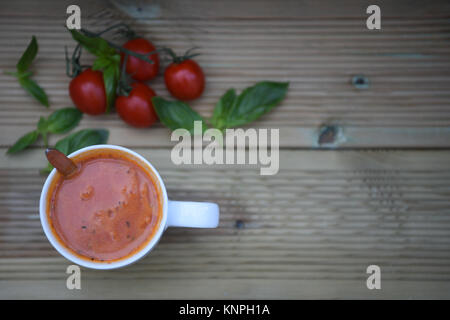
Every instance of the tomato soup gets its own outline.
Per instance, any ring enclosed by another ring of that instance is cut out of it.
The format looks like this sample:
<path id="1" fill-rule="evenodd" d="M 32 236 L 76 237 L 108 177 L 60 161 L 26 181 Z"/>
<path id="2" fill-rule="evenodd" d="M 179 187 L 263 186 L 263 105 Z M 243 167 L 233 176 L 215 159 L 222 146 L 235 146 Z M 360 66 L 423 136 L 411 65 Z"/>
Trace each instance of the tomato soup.
<path id="1" fill-rule="evenodd" d="M 137 252 L 147 244 L 159 227 L 162 216 L 162 203 L 161 194 L 157 180 L 150 168 L 124 151 L 111 149 L 95 149 L 71 158 L 78 165 L 78 172 L 69 178 L 65 178 L 57 172 L 49 190 L 47 213 L 52 230 L 61 243 L 79 257 L 94 261 L 105 262 L 116 261 L 130 256 Z"/>

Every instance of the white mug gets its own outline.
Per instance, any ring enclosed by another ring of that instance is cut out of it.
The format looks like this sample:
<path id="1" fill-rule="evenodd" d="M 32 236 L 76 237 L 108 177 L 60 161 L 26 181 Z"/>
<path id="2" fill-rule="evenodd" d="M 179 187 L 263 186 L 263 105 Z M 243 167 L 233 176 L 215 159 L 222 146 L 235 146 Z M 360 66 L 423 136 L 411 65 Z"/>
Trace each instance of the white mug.
<path id="1" fill-rule="evenodd" d="M 95 145 L 86 147 L 74 152 L 68 156 L 70 158 L 88 151 L 98 149 L 110 149 L 119 150 L 129 154 L 133 157 L 138 159 L 150 169 L 153 173 L 160 190 L 163 204 L 162 217 L 157 230 L 153 234 L 151 240 L 143 247 L 138 251 L 130 256 L 116 261 L 106 262 L 92 261 L 83 259 L 75 255 L 67 248 L 63 246 L 53 233 L 48 218 L 48 191 L 56 173 L 56 169 L 53 169 L 46 180 L 41 193 L 40 202 L 40 218 L 42 226 L 46 236 L 55 249 L 66 258 L 76 264 L 85 267 L 95 269 L 113 269 L 123 267 L 135 262 L 143 257 L 153 249 L 160 239 L 164 231 L 169 227 L 213 228 L 217 228 L 219 221 L 219 208 L 217 204 L 205 202 L 196 202 L 174 201 L 168 199 L 166 189 L 162 180 L 159 174 L 156 170 L 145 158 L 133 151 L 120 146 L 110 145 Z"/>

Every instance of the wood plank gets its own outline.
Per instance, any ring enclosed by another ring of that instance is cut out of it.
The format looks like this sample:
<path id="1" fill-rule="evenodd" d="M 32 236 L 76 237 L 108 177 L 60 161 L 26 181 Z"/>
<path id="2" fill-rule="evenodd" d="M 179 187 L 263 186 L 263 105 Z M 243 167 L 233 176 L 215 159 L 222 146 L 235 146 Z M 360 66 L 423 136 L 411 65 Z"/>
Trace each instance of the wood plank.
<path id="1" fill-rule="evenodd" d="M 115 298 L 133 298 L 219 299 L 382 298 L 450 298 L 450 150 L 450 75 L 449 19 L 450 5 L 449 1 L 378 1 L 382 11 L 382 31 L 368 31 L 365 27 L 365 2 L 354 0 L 336 2 L 251 0 L 247 1 L 140 1 L 138 7 L 126 1 L 105 1 L 80 1 L 84 26 L 97 29 L 117 21 L 131 22 L 138 32 L 160 46 L 170 46 L 180 53 L 191 46 L 200 46 L 202 55 L 197 58 L 207 74 L 207 87 L 204 96 L 190 104 L 204 117 L 210 117 L 215 103 L 229 87 L 239 90 L 260 80 L 290 81 L 290 89 L 286 100 L 275 110 L 254 123 L 253 128 L 280 128 L 280 171 L 275 176 L 261 176 L 257 165 L 175 166 L 170 159 L 170 131 L 159 124 L 148 130 L 128 128 L 114 113 L 98 117 L 85 116 L 79 128 L 101 127 L 110 129 L 110 143 L 130 147 L 150 160 L 160 172 L 172 199 L 217 202 L 222 210 L 219 228 L 212 230 L 188 229 L 169 229 L 153 252 L 134 265 L 107 273 L 82 269 L 82 291 L 69 291 L 65 287 L 67 261 L 53 249 L 43 234 L 37 210 L 41 188 L 46 178 L 37 172 L 46 165 L 41 142 L 17 156 L 5 156 L 6 149 L 21 135 L 33 129 L 39 117 L 71 104 L 67 91 L 69 80 L 64 73 L 64 44 L 73 49 L 73 42 L 63 26 L 67 1 L 21 1 L 0 2 L 0 299 Z M 28 97 L 14 80 L 2 73 L 14 66 L 33 33 L 38 37 L 40 51 L 33 67 L 36 79 L 50 95 L 51 109 L 47 110 Z M 382 272 L 382 290 L 368 290 L 366 269 L 369 264 L 380 265 Z M 356 89 L 350 81 L 354 75 L 363 75 L 371 81 L 368 89 Z M 336 129 L 335 140 L 326 144 L 318 144 L 320 133 L 331 127 Z M 150 84 L 162 96 L 169 97 L 161 77 Z M 49 143 L 53 144 L 61 136 L 52 136 Z M 84 62 L 93 62 L 86 54 Z"/>
<path id="2" fill-rule="evenodd" d="M 279 156 L 281 174 L 283 169 L 290 170 L 302 169 L 310 171 L 314 170 L 326 172 L 336 170 L 350 171 L 355 170 L 395 170 L 399 169 L 420 171 L 424 167 L 428 167 L 445 172 L 450 168 L 450 154 L 448 150 L 438 150 L 420 151 L 410 150 L 406 151 L 394 150 L 383 150 L 343 151 L 343 152 L 323 150 L 310 151 L 306 150 L 281 150 Z M 258 167 L 254 165 L 205 165 L 175 165 L 171 160 L 171 150 L 164 148 L 146 148 L 123 145 L 141 154 L 157 168 L 170 169 L 178 169 L 198 171 L 209 170 L 235 169 L 240 176 L 242 170 L 254 170 Z M 0 169 L 27 169 L 36 170 L 46 165 L 46 160 L 42 149 L 34 148 L 23 151 L 23 155 L 5 155 L 6 149 L 0 147 Z"/>
<path id="3" fill-rule="evenodd" d="M 448 283 L 419 281 L 398 282 L 392 283 L 386 282 L 381 293 L 376 290 L 368 291 L 360 281 L 336 280 L 289 280 L 253 279 L 196 279 L 192 280 L 188 279 L 154 279 L 150 282 L 143 282 L 139 280 L 132 281 L 133 287 L 127 293 L 126 299 L 247 299 L 251 297 L 255 299 L 279 299 L 295 297 L 299 299 L 359 299 L 363 297 L 370 299 L 382 298 L 387 299 L 440 299 L 449 297 L 450 287 Z M 63 280 L 21 281 L 6 281 L 0 280 L 0 298 L 13 299 L 97 299 L 102 298 L 123 299 L 123 288 L 129 286 L 131 280 L 112 280 L 104 281 L 98 280 L 83 282 L 81 291 L 73 290 L 61 290 Z M 187 298 L 184 292 L 179 288 L 196 288 L 196 290 L 191 290 Z M 418 286 L 422 290 L 415 290 Z"/>
<path id="4" fill-rule="evenodd" d="M 277 19 L 267 20 L 247 18 L 233 19 L 178 19 L 175 24 L 171 16 L 182 11 L 164 11 L 157 19 L 142 19 L 134 23 L 138 31 L 151 39 L 159 46 L 169 46 L 180 52 L 195 45 L 202 47 L 202 55 L 197 58 L 206 71 L 208 82 L 204 97 L 192 103 L 193 108 L 206 117 L 211 116 L 214 105 L 226 89 L 234 87 L 239 90 L 258 81 L 266 79 L 290 82 L 290 92 L 281 106 L 255 123 L 258 128 L 280 128 L 282 135 L 281 147 L 317 147 L 317 133 L 322 125 L 339 125 L 345 133 L 342 139 L 327 147 L 355 148 L 360 147 L 396 147 L 417 148 L 449 147 L 450 136 L 449 129 L 450 122 L 449 95 L 450 48 L 447 43 L 450 25 L 444 15 L 446 6 L 437 15 L 429 16 L 433 9 L 422 5 L 423 15 L 410 15 L 406 18 L 401 18 L 405 10 L 395 9 L 396 15 L 383 15 L 383 32 L 371 33 L 356 19 L 341 19 L 324 9 L 324 20 L 308 19 Z M 33 127 L 41 115 L 48 115 L 50 111 L 44 109 L 27 96 L 15 81 L 1 72 L 14 65 L 32 33 L 37 35 L 40 43 L 40 53 L 35 65 L 36 79 L 49 93 L 52 110 L 71 105 L 67 92 L 69 80 L 64 73 L 64 44 L 73 47 L 73 41 L 57 19 L 48 19 L 45 15 L 31 16 L 18 11 L 17 15 L 0 14 L 0 97 L 0 123 L 1 127 L 0 146 L 10 146 L 20 134 Z M 166 133 L 160 126 L 147 131 L 137 131 L 128 127 L 114 114 L 100 117 L 85 117 L 82 124 L 87 127 L 99 126 L 111 128 L 112 137 L 130 138 L 137 146 L 170 146 Z M 129 20 L 113 9 L 106 9 L 94 18 L 86 18 L 87 25 L 103 25 L 116 20 Z M 364 74 L 371 82 L 368 90 L 358 90 L 350 83 L 353 75 Z M 160 95 L 169 97 L 162 80 L 158 78 L 151 84 Z M 290 10 L 300 17 L 308 11 Z M 316 6 L 301 1 L 301 6 Z M 196 1 L 194 5 L 203 6 L 207 4 Z M 283 10 L 298 3 L 290 2 Z"/>
<path id="5" fill-rule="evenodd" d="M 130 297 L 165 298 L 241 298 L 245 297 L 310 298 L 362 298 L 432 297 L 448 297 L 450 253 L 450 221 L 449 217 L 450 173 L 450 151 L 281 151 L 281 171 L 273 177 L 261 176 L 254 167 L 174 166 L 170 160 L 170 149 L 138 149 L 159 169 L 172 199 L 217 202 L 221 209 L 220 227 L 215 230 L 169 229 L 155 250 L 141 261 L 124 269 L 106 273 L 84 269 L 82 273 L 86 290 L 74 294 L 64 288 L 65 269 L 70 263 L 58 255 L 43 235 L 37 213 L 39 195 L 44 179 L 36 173 L 43 160 L 38 150 L 30 150 L 24 162 L 0 158 L 0 238 L 0 279 L 6 286 L 0 286 L 0 296 L 28 298 L 48 298 L 58 295 L 75 298 L 103 297 L 112 298 L 121 296 L 117 288 L 130 292 Z M 377 263 L 382 269 L 382 290 L 376 294 L 365 288 L 366 266 Z M 201 290 L 190 290 L 194 282 Z M 315 287 L 305 292 L 303 285 Z"/>
<path id="6" fill-rule="evenodd" d="M 209 0 L 197 0 L 193 1 L 173 0 L 169 2 L 164 0 L 122 1 L 111 1 L 115 5 L 130 12 L 134 18 L 146 19 L 161 16 L 179 19 L 215 19 L 219 18 L 238 19 L 287 19 L 291 18 L 314 19 L 324 19 L 332 17 L 349 18 L 364 18 L 367 6 L 371 3 L 356 0 L 343 0 L 338 7 L 334 1 L 309 1 L 283 0 L 281 5 L 279 1 L 242 0 L 216 0 L 213 5 Z M 376 3 L 383 9 L 382 14 L 387 17 L 424 17 L 446 16 L 446 12 L 450 11 L 448 1 L 429 1 L 425 2 L 418 0 L 411 1 L 405 0 L 390 1 L 386 0 L 380 0 Z M 31 0 L 21 0 L 23 1 L 6 2 L 1 4 L 2 11 L 9 15 L 36 15 L 56 18 L 65 13 L 65 8 L 74 2 L 64 0 L 55 2 L 51 0 L 42 0 L 38 2 Z M 88 9 L 101 8 L 105 6 L 111 6 L 111 2 L 102 0 L 92 1 L 77 1 L 81 8 Z"/>
<path id="7" fill-rule="evenodd" d="M 285 127 L 269 126 L 261 124 L 251 126 L 255 129 L 278 129 L 280 137 L 279 148 L 349 149 L 370 147 L 377 148 L 395 148 L 399 149 L 406 148 L 443 148 L 450 145 L 450 127 L 420 128 L 402 128 L 364 128 L 343 126 L 333 122 L 312 128 L 304 127 Z M 76 130 L 88 128 L 105 128 L 109 130 L 110 134 L 108 142 L 112 144 L 141 148 L 150 147 L 174 147 L 178 141 L 171 141 L 171 132 L 160 124 L 156 124 L 150 130 L 131 128 L 118 119 L 115 126 L 108 125 L 106 121 L 96 121 L 84 118 Z M 22 135 L 35 129 L 35 125 L 1 125 L 0 130 L 0 147 L 9 147 Z M 337 130 L 332 142 L 318 143 L 324 128 L 332 127 Z M 66 135 L 50 135 L 49 144 L 53 145 Z M 44 147 L 41 139 L 35 143 L 35 147 Z M 10 159 L 21 157 L 19 155 Z M 247 130 L 250 126 L 244 126 Z"/>

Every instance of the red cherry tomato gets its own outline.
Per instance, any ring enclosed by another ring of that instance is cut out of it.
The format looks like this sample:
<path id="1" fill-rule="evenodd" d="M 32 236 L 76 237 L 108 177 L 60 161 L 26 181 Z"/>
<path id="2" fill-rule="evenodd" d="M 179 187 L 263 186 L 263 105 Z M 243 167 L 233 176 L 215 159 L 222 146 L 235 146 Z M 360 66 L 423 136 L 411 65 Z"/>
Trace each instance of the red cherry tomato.
<path id="1" fill-rule="evenodd" d="M 198 98 L 203 92 L 205 85 L 205 77 L 202 69 L 195 60 L 188 59 L 180 62 L 173 62 L 166 68 L 164 76 L 166 87 L 173 96 L 180 100 L 192 100 Z"/>
<path id="2" fill-rule="evenodd" d="M 152 79 L 156 77 L 158 73 L 159 69 L 159 55 L 155 52 L 147 57 L 155 63 L 151 64 L 133 56 L 128 56 L 126 68 L 126 72 L 131 75 L 132 78 L 138 81 L 147 81 Z M 144 54 L 149 53 L 157 49 L 155 47 L 150 41 L 142 38 L 138 38 L 127 41 L 123 46 L 123 47 L 129 50 L 137 53 Z M 124 53 L 121 53 L 122 64 L 123 63 L 124 57 Z"/>
<path id="3" fill-rule="evenodd" d="M 71 80 L 69 87 L 69 93 L 72 100 L 76 107 L 82 112 L 91 115 L 96 115 L 104 113 L 107 107 L 107 101 L 102 72 L 93 70 L 89 68 L 85 70 Z"/>
<path id="4" fill-rule="evenodd" d="M 117 96 L 115 103 L 116 111 L 123 120 L 130 125 L 136 127 L 150 127 L 158 118 L 151 100 L 157 94 L 149 87 L 142 83 L 134 83 L 131 85 L 132 89 L 128 96 Z"/>

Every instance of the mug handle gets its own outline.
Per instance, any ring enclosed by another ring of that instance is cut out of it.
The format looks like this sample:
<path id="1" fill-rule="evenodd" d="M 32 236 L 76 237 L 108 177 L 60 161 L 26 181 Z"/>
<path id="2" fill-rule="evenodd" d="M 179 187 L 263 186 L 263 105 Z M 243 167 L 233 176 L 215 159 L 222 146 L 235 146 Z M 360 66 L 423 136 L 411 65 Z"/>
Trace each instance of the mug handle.
<path id="1" fill-rule="evenodd" d="M 176 201 L 168 200 L 168 212 L 167 227 L 179 227 L 202 228 L 216 228 L 219 223 L 219 209 L 218 204 L 206 202 L 198 202 Z"/>

